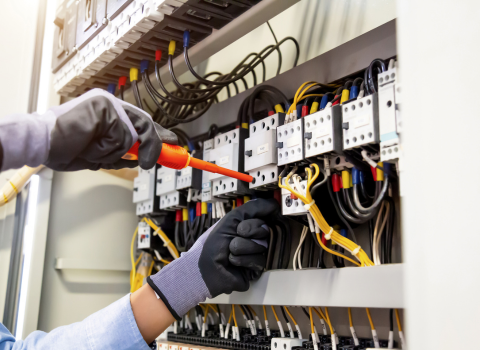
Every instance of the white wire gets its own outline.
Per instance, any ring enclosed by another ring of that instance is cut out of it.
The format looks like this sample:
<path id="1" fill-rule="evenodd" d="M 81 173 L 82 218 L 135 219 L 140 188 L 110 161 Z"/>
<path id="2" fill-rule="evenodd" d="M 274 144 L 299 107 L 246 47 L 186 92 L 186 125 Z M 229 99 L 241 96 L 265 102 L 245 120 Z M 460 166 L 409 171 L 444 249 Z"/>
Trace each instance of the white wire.
<path id="1" fill-rule="evenodd" d="M 296 250 L 294 254 L 293 261 L 293 269 L 296 270 L 297 268 L 297 258 L 299 262 L 299 266 L 301 266 L 301 263 L 299 257 L 299 252 L 304 240 L 306 236 L 306 231 L 307 233 L 308 228 L 304 226 L 302 231 L 300 240 Z M 300 268 L 301 270 L 301 267 Z"/>
<path id="2" fill-rule="evenodd" d="M 368 153 L 366 150 L 362 150 L 361 153 L 362 156 L 366 162 L 370 165 L 375 168 L 377 168 L 378 164 L 372 159 L 374 157 L 370 157 L 369 158 Z"/>

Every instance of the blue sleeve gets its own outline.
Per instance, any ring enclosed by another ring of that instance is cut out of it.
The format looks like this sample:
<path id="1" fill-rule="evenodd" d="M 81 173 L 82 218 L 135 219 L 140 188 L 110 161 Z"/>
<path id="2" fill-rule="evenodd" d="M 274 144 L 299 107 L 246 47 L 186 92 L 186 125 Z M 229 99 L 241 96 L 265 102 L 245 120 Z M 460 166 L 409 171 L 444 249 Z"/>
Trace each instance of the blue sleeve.
<path id="1" fill-rule="evenodd" d="M 144 340 L 136 324 L 130 303 L 130 295 L 127 295 L 109 306 L 93 314 L 80 322 L 57 328 L 49 333 L 38 331 L 33 332 L 23 340 L 16 340 L 4 326 L 0 322 L 0 350 L 100 350 L 151 350 Z"/>

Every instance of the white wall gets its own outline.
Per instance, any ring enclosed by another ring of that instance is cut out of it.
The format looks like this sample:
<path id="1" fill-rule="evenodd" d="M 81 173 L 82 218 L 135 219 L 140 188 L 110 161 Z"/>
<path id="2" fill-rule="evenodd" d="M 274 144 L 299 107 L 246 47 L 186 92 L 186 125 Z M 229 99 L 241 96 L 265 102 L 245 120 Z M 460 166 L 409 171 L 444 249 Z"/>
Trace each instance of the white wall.
<path id="1" fill-rule="evenodd" d="M 0 84 L 0 117 L 14 113 L 27 112 L 32 70 L 37 20 L 37 14 L 38 2 L 35 0 L 4 0 L 1 2 L 0 23 L 0 61 L 2 84 Z"/>

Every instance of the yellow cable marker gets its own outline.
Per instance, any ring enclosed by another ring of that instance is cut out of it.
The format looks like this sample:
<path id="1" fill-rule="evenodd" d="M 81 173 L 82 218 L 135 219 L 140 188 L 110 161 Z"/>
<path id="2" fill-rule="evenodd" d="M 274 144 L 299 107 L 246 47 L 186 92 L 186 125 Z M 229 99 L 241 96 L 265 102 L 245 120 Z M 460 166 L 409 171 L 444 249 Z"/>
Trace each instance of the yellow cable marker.
<path id="1" fill-rule="evenodd" d="M 351 177 L 350 172 L 347 170 L 343 170 L 341 174 L 342 174 L 342 182 L 343 188 L 347 189 L 351 187 L 350 185 L 351 181 L 350 179 Z"/>
<path id="2" fill-rule="evenodd" d="M 183 221 L 188 221 L 188 209 L 184 208 L 182 210 L 182 215 Z"/>
<path id="3" fill-rule="evenodd" d="M 377 177 L 377 181 L 384 181 L 384 173 L 381 169 L 377 168 L 376 167 Z M 383 168 L 383 162 L 380 162 L 377 164 Z"/>
<path id="4" fill-rule="evenodd" d="M 201 214 L 207 214 L 208 212 L 208 204 L 206 202 L 202 202 L 201 205 Z"/>
<path id="5" fill-rule="evenodd" d="M 317 102 L 313 102 L 310 110 L 310 114 L 314 113 L 318 111 L 319 103 Z"/>
<path id="6" fill-rule="evenodd" d="M 137 81 L 138 79 L 138 70 L 139 69 L 131 67 L 133 68 L 130 69 L 130 79 L 131 83 L 133 81 Z"/>
<path id="7" fill-rule="evenodd" d="M 279 104 L 278 104 L 274 106 L 276 113 L 284 113 L 284 111 L 283 107 Z"/>
<path id="8" fill-rule="evenodd" d="M 247 129 L 249 128 L 249 124 L 247 123 L 242 123 L 242 128 Z"/>
<path id="9" fill-rule="evenodd" d="M 176 42 L 173 40 L 171 40 L 168 47 L 168 54 L 170 55 L 174 55 L 174 54 L 176 47 Z"/>
<path id="10" fill-rule="evenodd" d="M 341 97 L 340 104 L 344 104 L 343 103 L 349 100 L 349 95 L 350 91 L 348 89 L 344 89 L 342 92 Z"/>

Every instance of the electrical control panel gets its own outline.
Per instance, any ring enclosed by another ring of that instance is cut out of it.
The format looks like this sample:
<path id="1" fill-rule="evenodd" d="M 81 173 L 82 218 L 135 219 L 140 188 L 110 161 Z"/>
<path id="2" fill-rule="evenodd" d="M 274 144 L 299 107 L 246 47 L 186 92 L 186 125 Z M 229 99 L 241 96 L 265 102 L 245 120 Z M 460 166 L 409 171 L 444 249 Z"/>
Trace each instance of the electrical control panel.
<path id="1" fill-rule="evenodd" d="M 177 182 L 177 170 L 169 168 L 159 165 L 158 167 L 156 179 L 157 184 L 156 187 L 156 195 L 159 196 L 176 190 Z"/>
<path id="2" fill-rule="evenodd" d="M 278 165 L 284 165 L 300 161 L 304 159 L 304 143 L 303 145 L 304 132 L 303 117 L 287 124 L 278 126 L 277 131 L 277 143 L 278 161 Z"/>
<path id="3" fill-rule="evenodd" d="M 55 26 L 54 33 L 53 47 L 52 64 L 52 71 L 55 73 L 68 61 L 74 56 L 76 52 L 75 48 L 76 40 L 77 10 L 77 1 L 63 1 L 59 6 L 56 12 L 54 22 Z"/>
<path id="4" fill-rule="evenodd" d="M 210 176 L 208 172 L 202 172 L 202 183 L 201 200 L 204 202 L 208 202 L 213 199 L 212 192 L 212 183 L 210 180 Z M 214 139 L 208 139 L 203 144 L 203 160 L 210 162 L 214 159 L 210 159 L 210 152 L 214 147 Z"/>
<path id="5" fill-rule="evenodd" d="M 341 106 L 343 119 L 342 123 L 343 133 L 343 148 L 346 150 L 370 144 L 379 142 L 379 128 L 378 105 L 378 94 L 375 93 Z"/>
<path id="6" fill-rule="evenodd" d="M 397 83 L 397 73 L 396 68 L 392 68 L 384 72 L 378 74 L 378 82 L 379 90 L 378 95 L 380 130 L 380 156 L 382 161 L 387 161 L 399 158 L 401 153 L 400 134 L 401 123 L 398 111 L 398 106 L 399 104 L 397 100 L 400 93 L 399 85 Z"/>
<path id="7" fill-rule="evenodd" d="M 277 185 L 279 172 L 277 164 L 276 135 L 276 128 L 284 123 L 285 117 L 285 113 L 278 113 L 254 123 L 250 124 L 249 129 L 250 133 L 250 137 L 245 140 L 245 171 L 255 178 L 249 185 L 250 189 L 268 186 Z"/>
<path id="8" fill-rule="evenodd" d="M 240 155 L 244 154 L 244 144 L 248 131 L 244 129 L 240 128 L 225 133 L 217 135 L 214 139 L 215 148 L 209 152 L 211 161 L 220 166 L 228 169 L 240 172 L 244 172 L 244 157 Z M 250 194 L 249 188 L 247 183 L 219 174 L 209 173 L 209 180 L 212 181 L 212 186 L 213 196 L 224 197 Z"/>
<path id="9" fill-rule="evenodd" d="M 155 195 L 155 179 L 156 167 L 148 170 L 140 169 L 138 175 L 134 180 L 133 201 L 136 205 L 136 214 L 139 215 L 151 214 L 158 211 L 158 199 Z"/>
<path id="10" fill-rule="evenodd" d="M 343 149 L 342 134 L 342 121 L 341 106 L 337 106 L 329 107 L 317 112 L 303 117 L 305 130 L 304 136 L 305 156 L 307 158 L 327 153 L 341 154 Z"/>

